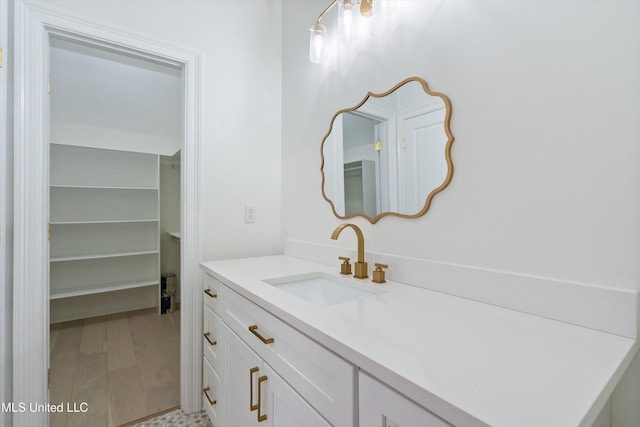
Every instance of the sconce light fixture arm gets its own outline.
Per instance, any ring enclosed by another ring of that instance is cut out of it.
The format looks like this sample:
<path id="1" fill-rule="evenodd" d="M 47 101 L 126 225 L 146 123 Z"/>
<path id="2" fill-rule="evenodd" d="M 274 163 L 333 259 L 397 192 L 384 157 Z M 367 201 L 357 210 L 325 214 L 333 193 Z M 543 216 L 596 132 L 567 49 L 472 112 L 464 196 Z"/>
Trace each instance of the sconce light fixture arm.
<path id="1" fill-rule="evenodd" d="M 316 24 L 317 25 L 321 24 L 321 20 L 327 12 L 339 2 L 339 0 L 333 0 L 320 14 L 317 19 Z"/>

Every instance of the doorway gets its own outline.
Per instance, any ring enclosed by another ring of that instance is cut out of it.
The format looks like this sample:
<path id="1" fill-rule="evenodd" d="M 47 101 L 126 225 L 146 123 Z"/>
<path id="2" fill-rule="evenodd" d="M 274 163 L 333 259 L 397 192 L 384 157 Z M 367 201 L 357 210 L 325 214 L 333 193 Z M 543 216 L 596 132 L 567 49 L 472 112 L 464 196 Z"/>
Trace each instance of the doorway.
<path id="1" fill-rule="evenodd" d="M 181 131 L 180 206 L 181 239 L 180 246 L 181 303 L 180 320 L 180 405 L 186 413 L 198 411 L 200 404 L 200 370 L 198 361 L 200 328 L 199 255 L 198 232 L 199 225 L 197 180 L 198 172 L 197 148 L 198 108 L 197 98 L 198 54 L 162 41 L 148 39 L 92 20 L 66 16 L 58 10 L 44 5 L 16 0 L 15 39 L 15 86 L 20 95 L 16 100 L 15 156 L 16 164 L 14 183 L 16 191 L 14 231 L 15 235 L 14 304 L 13 327 L 13 401 L 48 402 L 47 382 L 49 365 L 49 293 L 50 289 L 48 228 L 49 218 L 49 124 L 47 80 L 50 73 L 49 40 L 56 37 L 138 58 L 181 67 L 183 74 L 182 96 L 184 101 L 182 112 L 184 126 Z M 47 412 L 27 412 L 13 414 L 14 426 L 48 425 Z"/>
<path id="2" fill-rule="evenodd" d="M 116 426 L 179 406 L 179 316 L 176 312 L 179 286 L 179 245 L 167 235 L 169 230 L 179 237 L 180 148 L 182 144 L 182 68 L 51 34 L 50 39 L 50 130 L 49 134 L 50 208 L 50 404 L 85 405 L 86 412 L 58 412 L 50 414 L 50 426 L 79 425 Z"/>

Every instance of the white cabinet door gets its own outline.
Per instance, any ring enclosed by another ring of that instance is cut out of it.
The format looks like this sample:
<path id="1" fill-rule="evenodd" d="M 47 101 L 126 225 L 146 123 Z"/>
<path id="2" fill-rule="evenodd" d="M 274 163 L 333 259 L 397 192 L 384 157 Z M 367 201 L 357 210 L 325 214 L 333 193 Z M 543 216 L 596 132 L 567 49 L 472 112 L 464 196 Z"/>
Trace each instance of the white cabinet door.
<path id="1" fill-rule="evenodd" d="M 263 364 L 262 374 L 261 378 L 267 377 L 261 384 L 261 405 L 260 412 L 264 411 L 268 427 L 331 427 L 331 425 L 317 412 L 277 374 L 267 364 Z"/>
<path id="2" fill-rule="evenodd" d="M 329 423 L 323 418 L 271 368 L 234 333 L 225 325 L 223 327 L 226 340 L 227 357 L 226 386 L 226 399 L 227 403 L 226 414 L 228 427 L 250 427 L 254 426 L 269 427 L 332 427 Z"/>
<path id="3" fill-rule="evenodd" d="M 315 409 L 334 426 L 353 426 L 355 417 L 356 370 L 351 364 L 292 327 L 225 286 L 221 284 L 218 300 L 224 301 L 220 308 L 220 319 L 266 363 Z"/>
<path id="4" fill-rule="evenodd" d="M 258 394 L 257 396 L 258 379 L 261 375 L 262 361 L 254 352 L 229 329 L 224 325 L 223 330 L 227 344 L 225 385 L 227 406 L 227 426 L 232 427 L 238 426 L 248 427 L 261 425 L 258 421 L 257 411 Z"/>
<path id="5" fill-rule="evenodd" d="M 225 425 L 225 398 L 222 392 L 222 381 L 205 356 L 203 358 L 203 379 L 202 402 L 202 406 L 209 416 L 212 422 L 216 426 L 221 426 Z"/>
<path id="6" fill-rule="evenodd" d="M 451 425 L 431 412 L 412 401 L 365 373 L 361 371 L 359 375 L 359 396 L 360 426 L 365 427 L 373 426 L 394 427 L 451 427 Z"/>
<path id="7" fill-rule="evenodd" d="M 213 369 L 218 373 L 223 371 L 224 367 L 222 352 L 226 343 L 223 338 L 221 339 L 222 322 L 216 314 L 205 304 L 203 307 L 203 341 L 202 339 L 204 357 L 207 358 Z"/>

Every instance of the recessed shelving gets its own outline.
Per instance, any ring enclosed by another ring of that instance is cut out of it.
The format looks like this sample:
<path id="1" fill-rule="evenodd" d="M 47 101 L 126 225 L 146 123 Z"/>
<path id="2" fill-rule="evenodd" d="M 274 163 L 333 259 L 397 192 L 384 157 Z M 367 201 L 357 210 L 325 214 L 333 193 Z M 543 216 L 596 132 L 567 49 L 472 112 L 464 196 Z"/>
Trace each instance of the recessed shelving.
<path id="1" fill-rule="evenodd" d="M 54 257 L 50 258 L 50 262 L 60 262 L 77 261 L 94 259 L 115 258 L 121 257 L 143 255 L 154 254 L 158 254 L 159 252 L 157 249 L 152 251 L 139 251 L 125 252 L 103 253 L 94 254 L 86 255 L 75 255 L 58 257 Z"/>
<path id="2" fill-rule="evenodd" d="M 80 185 L 57 185 L 53 184 L 49 186 L 52 189 L 62 188 L 63 189 L 79 189 L 102 190 L 158 190 L 153 187 L 145 187 L 123 186 L 102 186 Z"/>
<path id="3" fill-rule="evenodd" d="M 91 286 L 86 286 L 81 289 L 76 287 L 64 288 L 53 291 L 50 294 L 50 299 L 54 299 L 67 298 L 85 295 L 108 292 L 113 292 L 121 290 L 151 286 L 158 286 L 158 280 L 154 277 L 146 280 L 134 281 L 125 281 L 99 284 Z"/>
<path id="4" fill-rule="evenodd" d="M 158 188 L 158 156 L 152 154 L 103 149 L 60 144 L 51 144 L 51 169 L 50 182 L 51 186 L 112 187 L 137 188 Z"/>
<path id="5" fill-rule="evenodd" d="M 77 221 L 51 221 L 50 224 L 53 225 L 64 225 L 85 224 L 114 224 L 121 223 L 119 224 L 130 223 L 157 222 L 159 219 L 143 219 L 139 220 L 99 220 Z"/>
<path id="6" fill-rule="evenodd" d="M 51 222 L 98 221 L 121 221 L 158 219 L 158 189 L 139 188 L 89 187 L 51 187 L 50 191 L 51 209 Z"/>
<path id="7" fill-rule="evenodd" d="M 98 315 L 118 311 L 119 291 L 127 300 L 123 307 L 148 305 L 152 300 L 158 306 L 160 277 L 159 256 L 159 158 L 157 154 L 138 153 L 51 143 L 50 197 L 50 300 L 69 299 L 63 304 L 54 305 L 85 315 Z M 91 296 L 91 306 L 78 310 L 72 307 L 74 300 L 79 304 L 88 300 L 77 297 Z M 52 317 L 69 319 L 69 313 L 52 313 Z M 133 296 L 139 301 L 130 301 Z M 98 296 L 104 292 L 105 298 Z"/>
<path id="8" fill-rule="evenodd" d="M 50 232 L 51 237 L 50 250 L 52 259 L 72 257 L 98 256 L 104 254 L 126 254 L 159 250 L 159 242 L 158 238 L 159 230 L 157 221 L 139 222 L 77 223 L 52 225 Z"/>

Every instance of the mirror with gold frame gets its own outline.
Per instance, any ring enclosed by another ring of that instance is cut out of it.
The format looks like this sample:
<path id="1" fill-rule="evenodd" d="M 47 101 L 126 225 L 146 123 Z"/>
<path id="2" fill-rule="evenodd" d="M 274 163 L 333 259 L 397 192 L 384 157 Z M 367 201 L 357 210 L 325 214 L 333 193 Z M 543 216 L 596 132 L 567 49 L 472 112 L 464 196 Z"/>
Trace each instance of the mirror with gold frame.
<path id="1" fill-rule="evenodd" d="M 451 104 L 447 96 L 430 90 L 425 80 L 417 77 L 411 77 L 401 82 L 385 93 L 377 94 L 369 92 L 357 106 L 338 111 L 332 118 L 329 129 L 322 142 L 321 151 L 322 193 L 337 217 L 343 219 L 361 216 L 374 223 L 384 216 L 390 215 L 408 218 L 416 218 L 426 213 L 434 196 L 448 185 L 452 178 L 453 168 L 451 157 L 451 148 L 454 138 L 450 130 Z"/>

